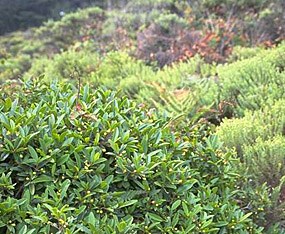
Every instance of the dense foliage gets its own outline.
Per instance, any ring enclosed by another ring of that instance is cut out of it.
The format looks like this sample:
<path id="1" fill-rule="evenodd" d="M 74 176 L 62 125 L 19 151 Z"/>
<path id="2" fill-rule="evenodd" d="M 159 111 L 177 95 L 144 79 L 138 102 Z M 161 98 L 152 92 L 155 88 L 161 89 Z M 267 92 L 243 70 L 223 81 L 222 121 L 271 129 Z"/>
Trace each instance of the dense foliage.
<path id="1" fill-rule="evenodd" d="M 201 133 L 197 130 L 190 132 L 185 136 L 171 131 L 168 126 L 170 121 L 161 116 L 149 116 L 134 103 L 125 98 L 118 98 L 116 93 L 99 89 L 95 91 L 85 86 L 79 97 L 72 86 L 53 83 L 48 86 L 44 84 L 27 83 L 12 99 L 2 94 L 0 117 L 1 141 L 1 158 L 0 171 L 1 175 L 0 226 L 1 233 L 47 233 L 52 232 L 63 233 L 133 233 L 140 232 L 164 233 L 215 232 L 219 230 L 228 233 L 255 233 L 259 232 L 248 217 L 252 213 L 244 213 L 238 206 L 234 198 L 239 191 L 235 186 L 240 177 L 233 169 L 234 160 L 231 154 L 219 152 L 220 144 L 214 136 L 203 139 Z"/>
<path id="2" fill-rule="evenodd" d="M 280 234 L 285 232 L 285 172 L 284 168 L 285 126 L 285 86 L 284 1 L 258 0 L 244 1 L 216 0 L 190 1 L 162 0 L 148 1 L 101 1 L 103 8 L 86 8 L 64 16 L 58 21 L 51 20 L 38 27 L 0 37 L 0 233 L 226 233 L 257 233 Z M 50 4 L 45 10 L 59 11 L 54 5 Z M 33 1 L 24 1 L 14 7 L 21 7 Z M 70 1 L 67 7 L 71 9 L 74 1 Z M 43 0 L 39 4 L 54 1 Z"/>

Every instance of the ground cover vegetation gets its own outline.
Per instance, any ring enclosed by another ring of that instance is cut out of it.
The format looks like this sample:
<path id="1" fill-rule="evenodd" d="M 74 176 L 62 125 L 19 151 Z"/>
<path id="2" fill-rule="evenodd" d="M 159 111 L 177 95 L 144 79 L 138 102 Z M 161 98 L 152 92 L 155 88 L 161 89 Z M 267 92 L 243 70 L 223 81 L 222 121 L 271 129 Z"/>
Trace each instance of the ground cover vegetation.
<path id="1" fill-rule="evenodd" d="M 41 26 L 11 33 L 0 37 L 0 191 L 0 233 L 261 233 L 285 233 L 285 227 L 285 108 L 285 85 L 284 2 L 264 0 L 242 1 L 159 1 L 145 1 L 104 1 L 102 7 L 88 7 L 93 1 L 86 2 L 86 9 L 75 10 L 72 5 L 67 6 L 73 13 L 66 14 L 59 20 L 48 20 Z M 54 12 L 61 7 L 59 1 L 57 6 L 49 5 Z M 41 13 L 43 18 L 51 15 L 46 8 L 46 13 Z"/>

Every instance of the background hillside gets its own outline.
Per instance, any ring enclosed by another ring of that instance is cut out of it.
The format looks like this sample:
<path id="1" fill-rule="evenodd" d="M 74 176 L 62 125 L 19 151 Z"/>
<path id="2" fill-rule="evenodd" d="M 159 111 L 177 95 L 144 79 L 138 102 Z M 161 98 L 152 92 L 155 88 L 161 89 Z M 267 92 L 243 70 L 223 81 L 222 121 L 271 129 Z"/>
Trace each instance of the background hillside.
<path id="1" fill-rule="evenodd" d="M 2 0 L 0 6 L 0 125 L 0 233 L 238 233 L 285 233 L 285 51 L 285 6 L 282 0 L 221 1 L 209 0 L 178 1 L 174 0 L 84 1 L 8 1 Z"/>
<path id="2" fill-rule="evenodd" d="M 112 8 L 125 5 L 127 1 L 117 1 L 111 0 L 107 1 L 93 0 L 71 0 L 67 1 L 61 0 L 45 0 L 35 1 L 31 0 L 23 1 L 17 0 L 13 1 L 3 0 L 0 3 L 0 23 L 1 29 L 0 34 L 3 34 L 17 30 L 24 30 L 30 27 L 39 26 L 45 21 L 49 19 L 53 19 L 57 20 L 65 14 L 79 9 L 80 8 L 84 8 L 92 6 L 100 7 L 105 9 L 108 8 Z"/>

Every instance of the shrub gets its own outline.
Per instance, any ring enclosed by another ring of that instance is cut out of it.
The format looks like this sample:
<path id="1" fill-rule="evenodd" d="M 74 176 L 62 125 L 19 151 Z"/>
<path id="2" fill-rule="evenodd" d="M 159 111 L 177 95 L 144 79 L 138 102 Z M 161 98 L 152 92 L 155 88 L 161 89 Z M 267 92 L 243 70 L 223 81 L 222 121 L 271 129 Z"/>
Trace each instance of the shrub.
<path id="1" fill-rule="evenodd" d="M 249 7 L 254 7 L 259 8 L 263 6 L 266 2 L 268 0 L 250 0 L 248 1 L 242 0 L 238 2 L 236 2 L 232 0 L 224 0 L 220 1 L 214 0 L 204 0 L 202 1 L 205 6 L 211 6 L 211 7 L 224 4 L 228 5 L 235 4 L 240 5 L 238 6 Z"/>
<path id="2" fill-rule="evenodd" d="M 98 37 L 100 34 L 100 21 L 104 21 L 104 15 L 102 10 L 98 8 L 89 8 L 84 10 L 80 10 L 74 13 L 68 14 L 58 21 L 49 21 L 39 28 L 32 28 L 25 32 L 16 32 L 1 38 L 1 45 L 10 53 L 14 55 L 21 54 L 28 54 L 32 57 L 40 57 L 44 54 L 50 56 L 67 49 L 77 42 L 86 39 L 87 36 L 90 40 L 95 38 L 98 43 Z"/>
<path id="3" fill-rule="evenodd" d="M 153 107 L 161 113 L 165 112 L 169 115 L 173 117 L 179 117 L 182 122 L 182 130 L 185 125 L 189 124 L 193 124 L 198 121 L 203 117 L 209 117 L 210 108 L 214 104 L 214 100 L 211 101 L 206 99 L 209 97 L 206 92 L 207 82 L 206 84 L 198 83 L 191 87 L 173 88 L 167 87 L 165 83 L 160 84 L 155 82 L 150 82 L 145 84 L 146 86 L 145 88 L 140 90 L 139 94 L 137 99 L 143 103 L 149 104 L 147 106 Z"/>
<path id="4" fill-rule="evenodd" d="M 157 72 L 151 77 L 145 78 L 143 89 L 142 87 L 137 97 L 137 100 L 156 108 L 161 112 L 167 112 L 173 116 L 181 116 L 180 120 L 185 124 L 185 123 L 189 124 L 189 120 L 192 124 L 194 119 L 209 122 L 220 122 L 224 114 L 222 112 L 222 108 L 215 110 L 219 103 L 219 88 L 216 73 L 216 64 L 207 64 L 201 57 L 196 56 L 186 61 L 178 63 L 171 66 L 167 66 Z"/>
<path id="5" fill-rule="evenodd" d="M 152 81 L 161 82 L 165 83 L 166 86 L 171 88 L 175 87 L 176 88 L 181 88 L 185 86 L 190 86 L 194 84 L 203 78 L 208 78 L 210 79 L 214 77 L 216 73 L 216 64 L 210 64 L 206 63 L 204 59 L 198 56 L 189 59 L 183 62 L 177 63 L 170 66 L 166 66 L 162 69 L 157 72 L 156 76 L 152 78 Z"/>
<path id="6" fill-rule="evenodd" d="M 43 26 L 39 28 L 34 31 L 34 37 L 38 40 L 42 41 L 43 47 L 48 49 L 47 53 L 50 51 L 60 52 L 62 50 L 66 50 L 69 46 L 73 45 L 76 41 L 80 41 L 87 37 L 92 37 L 89 39 L 94 39 L 98 40 L 97 36 L 101 35 L 100 34 L 100 22 L 104 20 L 104 15 L 103 11 L 99 8 L 89 8 L 82 10 L 80 10 L 74 13 L 68 14 L 59 21 L 50 21 L 46 22 Z"/>
<path id="7" fill-rule="evenodd" d="M 30 56 L 26 55 L 20 55 L 20 56 L 3 59 L 1 60 L 0 67 L 0 83 L 4 82 L 8 80 L 19 79 L 24 71 L 28 70 L 30 67 L 30 63 L 31 59 Z"/>
<path id="8" fill-rule="evenodd" d="M 22 77 L 25 72 L 29 70 L 35 60 L 40 59 L 36 64 L 39 65 L 41 70 L 45 70 L 41 68 L 50 62 L 46 59 L 42 59 L 44 57 L 52 58 L 53 56 L 69 49 L 70 51 L 78 44 L 76 51 L 81 50 L 80 46 L 84 48 L 84 43 L 88 38 L 88 42 L 92 44 L 92 50 L 88 51 L 86 54 L 90 55 L 92 51 L 102 51 L 100 44 L 104 47 L 100 31 L 101 21 L 104 21 L 103 11 L 98 8 L 88 8 L 65 16 L 59 21 L 47 21 L 44 26 L 31 29 L 25 32 L 19 32 L 0 38 L 1 49 L 1 53 L 0 57 L 3 57 L 7 60 L 5 65 L 0 65 L 0 80 L 3 79 L 17 78 Z M 38 70 L 35 65 L 32 66 L 34 71 Z M 82 60 L 82 53 L 78 55 Z M 88 58 L 85 57 L 85 65 Z M 76 56 L 74 52 L 74 58 Z"/>
<path id="9" fill-rule="evenodd" d="M 265 48 L 259 47 L 248 47 L 234 46 L 233 49 L 232 53 L 229 58 L 228 60 L 229 62 L 233 62 L 237 60 L 241 60 L 251 58 L 257 55 L 265 50 Z"/>
<path id="10" fill-rule="evenodd" d="M 134 93 L 138 92 L 139 88 L 140 88 L 139 81 L 143 81 L 147 77 L 153 77 L 154 73 L 151 68 L 146 66 L 142 61 L 134 59 L 124 52 L 117 52 L 113 52 L 107 53 L 100 63 L 98 67 L 92 76 L 92 81 L 96 84 L 102 84 L 108 88 L 128 90 Z M 134 87 L 131 83 L 135 82 L 138 86 Z M 136 88 L 132 91 L 131 88 Z M 137 81 L 131 81 L 132 79 Z M 130 84 L 130 87 L 127 85 Z"/>
<path id="11" fill-rule="evenodd" d="M 268 42 L 270 43 L 283 40 L 285 35 L 284 30 L 284 19 L 283 15 L 284 1 L 280 0 L 252 0 L 248 1 L 240 0 L 242 1 L 224 0 L 220 1 L 214 0 L 204 0 L 202 1 L 191 1 L 190 5 L 197 16 L 203 15 L 211 20 L 216 18 L 221 19 L 237 19 L 238 23 L 241 27 L 239 31 L 234 33 L 242 33 L 247 42 L 250 46 Z M 195 21 L 202 21 L 196 17 Z"/>
<path id="12" fill-rule="evenodd" d="M 285 87 L 284 71 L 285 59 L 282 52 L 284 49 L 284 44 L 279 47 L 268 51 L 264 51 L 258 54 L 257 56 L 232 63 L 228 65 L 218 67 L 217 70 L 220 86 L 220 99 L 230 101 L 236 104 L 235 114 L 242 115 L 246 109 L 255 110 L 262 108 L 264 106 L 272 104 L 274 101 L 284 97 L 283 87 Z"/>
<path id="13" fill-rule="evenodd" d="M 255 144 L 243 146 L 243 155 L 244 161 L 247 166 L 251 172 L 255 175 L 255 178 L 258 183 L 262 184 L 266 182 L 269 186 L 273 188 L 278 186 L 280 182 L 282 177 L 285 176 L 285 171 L 283 166 L 285 162 L 285 157 L 284 159 L 285 151 L 285 136 L 277 136 L 265 141 L 260 138 L 256 140 Z"/>
<path id="14" fill-rule="evenodd" d="M 174 65 L 154 72 L 151 67 L 145 65 L 142 61 L 134 59 L 124 52 L 110 52 L 101 58 L 95 53 L 91 53 L 85 50 L 79 51 L 70 50 L 56 55 L 51 59 L 45 58 L 35 60 L 32 67 L 24 76 L 25 78 L 34 77 L 44 74 L 45 78 L 49 80 L 56 79 L 65 79 L 65 77 L 70 77 L 73 83 L 78 83 L 78 75 L 83 77 L 82 83 L 90 82 L 95 86 L 102 85 L 111 89 L 121 90 L 121 93 L 151 107 L 155 107 L 160 111 L 167 111 L 172 115 L 184 114 L 187 118 L 191 119 L 199 110 L 203 110 L 198 116 L 204 115 L 207 109 L 209 112 L 209 107 L 216 103 L 218 87 L 215 82 L 214 77 L 216 70 L 216 66 L 205 63 L 204 60 L 197 56 L 185 62 Z M 202 76 L 208 78 L 200 78 Z"/>
<path id="15" fill-rule="evenodd" d="M 99 58 L 99 54 L 84 49 L 79 51 L 73 50 L 69 50 L 56 55 L 52 59 L 46 58 L 39 59 L 34 61 L 33 65 L 29 71 L 25 73 L 24 77 L 27 78 L 32 77 L 36 77 L 43 74 L 49 80 L 57 79 L 61 80 L 67 78 L 73 79 L 72 83 L 78 83 L 77 76 L 84 77 L 81 82 L 85 83 L 92 82 L 93 86 L 103 85 L 106 87 L 113 89 L 121 89 L 125 93 L 134 96 L 142 85 L 142 81 L 147 77 L 152 77 L 154 73 L 151 68 L 146 66 L 140 61 L 134 59 L 124 52 L 112 52 L 106 53 L 104 57 Z"/>
<path id="16" fill-rule="evenodd" d="M 46 78 L 50 80 L 57 79 L 61 80 L 69 77 L 71 79 L 73 78 L 75 70 L 78 73 L 76 79 L 79 75 L 84 77 L 87 82 L 90 81 L 92 73 L 95 71 L 99 64 L 100 60 L 98 54 L 87 51 L 78 51 L 70 50 L 56 55 L 51 59 L 47 58 L 43 58 L 35 60 L 30 70 L 24 74 L 24 77 L 37 77 L 40 75 L 44 74 Z"/>
<path id="17" fill-rule="evenodd" d="M 267 228 L 269 233 L 283 233 L 281 232 L 273 232 L 275 224 L 284 228 L 283 222 L 285 217 L 284 207 L 285 207 L 284 187 L 285 177 L 284 165 L 285 129 L 285 110 L 284 99 L 277 101 L 274 105 L 264 107 L 262 110 L 245 112 L 245 116 L 240 119 L 228 119 L 224 120 L 220 127 L 217 128 L 217 134 L 224 143 L 224 147 L 234 148 L 237 152 L 243 163 L 239 168 L 246 174 L 248 174 L 251 181 L 246 185 L 241 185 L 246 192 L 244 197 L 247 201 L 244 205 L 250 204 L 251 210 L 256 210 L 256 217 L 253 218 L 258 224 Z M 254 191 L 259 191 L 255 196 Z"/>
<path id="18" fill-rule="evenodd" d="M 12 93 L 9 99 L 5 93 L 1 93 L 0 122 L 0 190 L 0 233 L 168 233 L 198 233 L 203 232 L 220 233 L 261 233 L 261 229 L 256 227 L 249 218 L 252 213 L 245 213 L 238 207 L 234 198 L 238 190 L 234 187 L 240 176 L 232 169 L 235 160 L 229 152 L 224 154 L 219 150 L 220 144 L 214 135 L 203 140 L 197 131 L 186 135 L 169 131 L 167 118 L 155 115 L 149 117 L 144 109 L 138 108 L 136 104 L 125 98 L 118 98 L 116 93 L 100 89 L 92 90 L 86 85 L 79 94 L 71 85 L 54 83 L 48 84 L 27 81 L 19 93 Z"/>
<path id="19" fill-rule="evenodd" d="M 284 100 L 280 100 L 275 102 L 272 106 L 266 106 L 261 110 L 253 111 L 249 111 L 245 112 L 245 117 L 238 119 L 239 118 L 231 119 L 225 119 L 221 125 L 217 129 L 217 133 L 222 141 L 230 148 L 234 147 L 238 150 L 239 156 L 242 156 L 242 147 L 245 145 L 250 145 L 255 144 L 258 138 L 262 139 L 264 141 L 270 140 L 277 135 L 284 135 L 285 123 L 285 111 Z"/>

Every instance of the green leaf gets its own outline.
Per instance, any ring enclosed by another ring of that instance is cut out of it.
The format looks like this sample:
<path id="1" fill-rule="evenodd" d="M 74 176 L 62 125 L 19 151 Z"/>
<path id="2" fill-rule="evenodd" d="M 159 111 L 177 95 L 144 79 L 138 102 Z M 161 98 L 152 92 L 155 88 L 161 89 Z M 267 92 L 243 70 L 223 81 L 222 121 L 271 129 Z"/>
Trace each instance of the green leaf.
<path id="1" fill-rule="evenodd" d="M 112 141 L 115 142 L 117 141 L 119 137 L 119 132 L 120 134 L 119 129 L 120 128 L 116 128 L 113 132 Z"/>
<path id="2" fill-rule="evenodd" d="M 108 141 L 110 144 L 115 153 L 119 153 L 120 149 L 119 150 L 119 145 L 113 141 L 109 139 Z"/>
<path id="3" fill-rule="evenodd" d="M 97 164 L 107 161 L 107 159 L 105 158 L 100 158 L 93 163 L 94 165 Z"/>
<path id="4" fill-rule="evenodd" d="M 164 221 L 159 215 L 152 213 L 150 213 L 149 211 L 148 216 L 151 220 L 159 222 L 163 222 Z"/>
<path id="5" fill-rule="evenodd" d="M 158 133 L 156 137 L 155 144 L 158 144 L 160 142 L 162 135 L 161 131 L 158 131 Z"/>
<path id="6" fill-rule="evenodd" d="M 33 234 L 36 230 L 37 229 L 32 229 L 26 233 L 24 234 Z"/>
<path id="7" fill-rule="evenodd" d="M 6 98 L 4 105 L 4 106 L 7 112 L 9 110 L 12 104 L 12 102 L 9 96 L 8 98 Z"/>
<path id="8" fill-rule="evenodd" d="M 203 229 L 209 226 L 212 222 L 211 218 L 209 221 L 208 219 L 205 223 L 204 221 L 201 228 Z"/>
<path id="9" fill-rule="evenodd" d="M 43 204 L 53 215 L 54 209 L 51 205 L 47 204 Z"/>
<path id="10" fill-rule="evenodd" d="M 127 227 L 127 223 L 124 221 L 123 221 L 118 224 L 117 225 L 118 231 L 120 232 L 124 232 L 124 231 L 126 228 Z"/>
<path id="11" fill-rule="evenodd" d="M 98 145 L 100 138 L 100 134 L 98 133 L 96 133 L 94 141 L 94 145 Z"/>
<path id="12" fill-rule="evenodd" d="M 129 200 L 131 201 L 127 201 L 120 205 L 119 204 L 119 208 L 121 208 L 129 206 L 134 204 L 138 202 L 138 200 Z"/>
<path id="13" fill-rule="evenodd" d="M 68 161 L 70 157 L 70 155 L 68 154 L 63 155 L 59 156 L 57 160 L 57 164 L 58 166 L 62 165 Z"/>
<path id="14" fill-rule="evenodd" d="M 180 213 L 178 212 L 177 211 L 172 219 L 171 225 L 174 227 L 176 226 L 179 221 Z"/>
<path id="15" fill-rule="evenodd" d="M 72 137 L 67 139 L 66 139 L 62 145 L 62 147 L 68 146 L 71 145 L 71 144 L 74 139 L 74 137 Z"/>
<path id="16" fill-rule="evenodd" d="M 141 143 L 143 148 L 143 152 L 146 154 L 148 150 L 148 135 L 145 135 L 143 138 Z"/>
<path id="17" fill-rule="evenodd" d="M 52 177 L 46 175 L 42 175 L 38 177 L 33 180 L 34 185 L 35 184 L 38 183 L 49 182 L 53 181 Z"/>
<path id="18" fill-rule="evenodd" d="M 93 212 L 90 212 L 88 216 L 88 223 L 93 224 L 91 225 L 95 225 L 96 220 L 95 216 Z"/>
<path id="19" fill-rule="evenodd" d="M 63 199 L 66 195 L 66 193 L 71 183 L 72 182 L 68 179 L 64 181 L 61 187 L 61 194 L 60 197 L 62 201 Z"/>
<path id="20" fill-rule="evenodd" d="M 152 156 L 153 156 L 157 154 L 163 150 L 160 149 L 158 150 L 154 150 L 156 151 L 150 152 L 151 153 L 147 154 L 146 159 L 146 164 L 149 165 L 152 161 Z"/>
<path id="21" fill-rule="evenodd" d="M 187 215 L 189 214 L 189 210 L 187 205 L 184 201 L 182 204 L 183 210 L 186 216 Z"/>
<path id="22" fill-rule="evenodd" d="M 51 168 L 51 173 L 53 177 L 55 174 L 56 168 L 58 166 L 54 163 Z"/>
<path id="23" fill-rule="evenodd" d="M 248 217 L 252 215 L 252 212 L 251 212 L 249 213 L 248 213 L 241 217 L 238 221 L 238 222 L 242 222 L 246 220 L 248 218 L 250 218 Z"/>
<path id="24" fill-rule="evenodd" d="M 29 190 L 31 195 L 34 195 L 35 193 L 35 185 L 33 184 L 29 184 Z"/>
<path id="25" fill-rule="evenodd" d="M 89 234 L 94 234 L 90 231 L 91 230 L 86 227 L 82 225 L 78 225 L 78 229 L 84 233 Z"/>
<path id="26" fill-rule="evenodd" d="M 220 221 L 215 224 L 216 227 L 220 227 L 227 226 L 229 223 L 225 221 Z"/>
<path id="27" fill-rule="evenodd" d="M 181 200 L 178 200 L 174 202 L 171 207 L 171 211 L 173 211 L 178 207 L 180 206 L 181 202 Z"/>
<path id="28" fill-rule="evenodd" d="M 28 148 L 29 151 L 33 159 L 37 161 L 38 159 L 38 155 L 34 148 L 33 147 L 29 145 Z"/>
<path id="29" fill-rule="evenodd" d="M 81 206 L 75 211 L 75 212 L 77 216 L 78 216 L 85 211 L 86 207 L 85 205 Z"/>
<path id="30" fill-rule="evenodd" d="M 88 101 L 89 93 L 90 93 L 89 88 L 89 86 L 87 85 L 85 85 L 83 91 L 83 99 L 86 103 Z"/>
<path id="31" fill-rule="evenodd" d="M 9 125 L 9 121 L 6 115 L 5 115 L 1 113 L 0 114 L 0 119 L 3 124 L 5 124 L 5 127 L 7 128 L 11 127 Z"/>
<path id="32" fill-rule="evenodd" d="M 20 206 L 26 203 L 27 201 L 27 199 L 23 198 L 17 201 L 17 205 Z"/>
<path id="33" fill-rule="evenodd" d="M 27 226 L 25 225 L 19 230 L 19 234 L 26 234 L 27 232 Z"/>
<path id="34" fill-rule="evenodd" d="M 187 227 L 185 231 L 185 233 L 192 233 L 190 232 L 194 229 L 196 225 L 191 223 L 187 226 Z"/>
<path id="35" fill-rule="evenodd" d="M 183 194 L 187 191 L 193 187 L 193 185 L 198 181 L 196 180 L 191 180 L 194 182 L 187 182 L 187 184 L 185 184 L 179 187 L 177 191 L 178 194 Z"/>
<path id="36" fill-rule="evenodd" d="M 59 116 L 56 122 L 56 125 L 59 125 L 65 117 L 67 115 L 65 114 L 61 114 L 63 115 Z"/>

